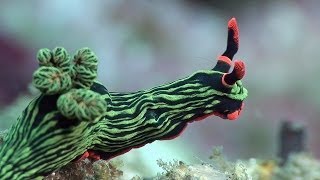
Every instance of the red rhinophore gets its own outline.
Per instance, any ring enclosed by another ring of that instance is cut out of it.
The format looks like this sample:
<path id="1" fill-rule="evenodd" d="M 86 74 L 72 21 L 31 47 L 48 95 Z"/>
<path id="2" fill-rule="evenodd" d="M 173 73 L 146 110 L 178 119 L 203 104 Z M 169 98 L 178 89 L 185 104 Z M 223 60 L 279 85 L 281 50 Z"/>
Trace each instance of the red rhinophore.
<path id="1" fill-rule="evenodd" d="M 235 41 L 238 47 L 239 45 L 239 31 L 236 20 L 235 18 L 231 18 L 233 19 L 229 20 L 228 25 L 228 29 L 232 31 L 233 31 L 233 37 L 234 43 Z"/>
<path id="2" fill-rule="evenodd" d="M 237 60 L 236 62 L 235 60 L 234 67 L 236 73 L 237 79 L 242 79 L 244 77 L 245 73 L 245 65 L 243 61 Z"/>

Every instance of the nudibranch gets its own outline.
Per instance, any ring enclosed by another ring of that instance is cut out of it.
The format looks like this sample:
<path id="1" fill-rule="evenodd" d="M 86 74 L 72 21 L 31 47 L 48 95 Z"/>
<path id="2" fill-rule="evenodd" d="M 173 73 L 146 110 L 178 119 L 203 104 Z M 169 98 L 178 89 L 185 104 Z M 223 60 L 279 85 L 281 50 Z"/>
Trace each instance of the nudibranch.
<path id="1" fill-rule="evenodd" d="M 227 49 L 218 59 L 217 63 L 213 69 L 197 71 L 188 77 L 149 89 L 131 93 L 110 92 L 100 83 L 96 80 L 98 59 L 94 53 L 88 48 L 81 48 L 72 58 L 63 47 L 58 47 L 52 50 L 46 49 L 40 49 L 37 55 L 39 67 L 34 73 L 32 83 L 42 93 L 33 99 L 18 118 L 15 124 L 11 127 L 0 148 L 0 180 L 39 179 L 75 160 L 86 158 L 107 160 L 130 150 L 154 141 L 176 138 L 184 129 L 188 123 L 202 119 L 210 115 L 216 115 L 222 118 L 233 120 L 237 118 L 243 108 L 243 101 L 247 96 L 247 91 L 240 81 L 245 73 L 245 64 L 239 60 L 232 62 L 233 57 L 238 50 L 239 42 L 239 33 L 235 17 L 228 22 L 228 32 Z M 228 71 L 233 65 L 233 71 Z"/>

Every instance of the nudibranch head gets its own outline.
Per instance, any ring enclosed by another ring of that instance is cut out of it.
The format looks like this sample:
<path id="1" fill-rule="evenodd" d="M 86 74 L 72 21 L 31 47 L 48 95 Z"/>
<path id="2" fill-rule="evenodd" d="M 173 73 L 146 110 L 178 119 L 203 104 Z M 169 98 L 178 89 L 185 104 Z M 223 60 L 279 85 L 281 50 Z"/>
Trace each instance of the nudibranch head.
<path id="1" fill-rule="evenodd" d="M 215 84 L 215 88 L 220 90 L 222 93 L 218 95 L 218 99 L 220 103 L 216 105 L 214 114 L 220 117 L 225 119 L 234 120 L 238 118 L 244 106 L 243 100 L 247 97 L 248 91 L 242 85 L 241 79 L 245 76 L 245 66 L 244 62 L 240 60 L 232 61 L 233 57 L 237 53 L 239 46 L 239 29 L 235 18 L 232 18 L 228 23 L 228 34 L 227 47 L 225 51 L 222 55 L 218 57 L 218 61 L 216 65 L 213 69 L 219 75 L 216 75 L 221 83 Z M 229 70 L 233 65 L 233 70 L 228 74 Z"/>

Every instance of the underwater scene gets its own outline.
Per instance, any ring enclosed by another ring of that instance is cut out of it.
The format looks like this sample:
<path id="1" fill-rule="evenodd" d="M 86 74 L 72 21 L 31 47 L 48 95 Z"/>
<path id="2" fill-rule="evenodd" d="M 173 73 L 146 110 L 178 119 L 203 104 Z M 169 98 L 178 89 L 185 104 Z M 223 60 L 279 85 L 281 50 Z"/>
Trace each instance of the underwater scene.
<path id="1" fill-rule="evenodd" d="M 319 71 L 320 66 L 318 45 L 320 41 L 319 1 L 313 0 L 304 1 L 246 0 L 242 1 L 186 0 L 165 1 L 147 0 L 130 1 L 126 0 L 68 1 L 16 1 L 2 0 L 0 4 L 0 76 L 0 180 L 224 180 L 320 180 L 320 145 L 319 136 L 320 96 L 314 93 L 320 92 Z"/>

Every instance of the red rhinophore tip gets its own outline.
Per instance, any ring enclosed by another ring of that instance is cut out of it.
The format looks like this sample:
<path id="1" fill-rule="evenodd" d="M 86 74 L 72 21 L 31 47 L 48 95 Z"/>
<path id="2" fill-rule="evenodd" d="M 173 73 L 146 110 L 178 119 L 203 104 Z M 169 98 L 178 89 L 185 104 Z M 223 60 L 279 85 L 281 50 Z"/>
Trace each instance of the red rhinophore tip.
<path id="1" fill-rule="evenodd" d="M 243 61 L 238 60 L 234 62 L 234 68 L 231 73 L 224 74 L 222 77 L 222 84 L 226 87 L 230 87 L 236 83 L 236 81 L 240 80 L 244 77 L 245 73 L 245 65 Z"/>
<path id="2" fill-rule="evenodd" d="M 235 60 L 234 67 L 237 79 L 239 79 L 239 80 L 243 78 L 245 74 L 245 63 L 243 61 L 237 60 L 236 62 Z"/>
<path id="3" fill-rule="evenodd" d="M 229 20 L 228 25 L 228 29 L 229 31 L 233 31 L 233 37 L 234 43 L 235 41 L 238 47 L 239 44 L 239 31 L 236 19 L 233 17 L 233 18 Z"/>

